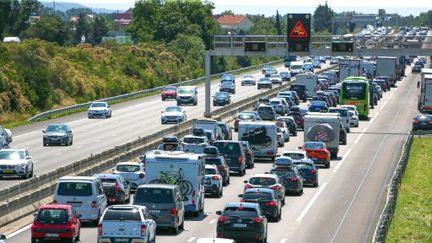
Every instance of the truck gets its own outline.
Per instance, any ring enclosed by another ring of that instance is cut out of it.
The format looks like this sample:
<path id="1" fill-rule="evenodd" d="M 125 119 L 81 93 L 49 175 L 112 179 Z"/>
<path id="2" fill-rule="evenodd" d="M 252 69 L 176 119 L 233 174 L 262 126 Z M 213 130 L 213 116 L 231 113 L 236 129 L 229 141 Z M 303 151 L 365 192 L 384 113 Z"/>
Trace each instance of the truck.
<path id="1" fill-rule="evenodd" d="M 421 78 L 417 85 L 420 89 L 420 93 L 419 97 L 418 106 L 419 111 L 423 113 L 432 113 L 432 69 L 428 68 L 424 68 L 421 70 L 421 74 L 420 76 Z"/>
<path id="2" fill-rule="evenodd" d="M 289 65 L 291 77 L 293 77 L 299 74 L 304 72 L 303 67 L 304 62 L 302 61 L 294 61 L 290 62 L 290 67 Z"/>
<path id="3" fill-rule="evenodd" d="M 332 72 L 330 69 L 330 71 L 326 71 L 322 73 L 324 75 L 328 77 L 330 81 L 331 86 L 332 85 L 336 84 L 338 79 L 337 74 L 336 72 Z"/>
<path id="4" fill-rule="evenodd" d="M 205 163 L 204 154 L 195 154 L 178 151 L 173 152 L 156 150 L 146 155 L 145 161 L 146 165 L 146 169 L 145 184 L 163 184 L 178 185 L 182 196 L 186 212 L 192 213 L 197 217 L 204 209 L 204 189 Z"/>
<path id="5" fill-rule="evenodd" d="M 326 146 L 330 152 L 332 159 L 336 158 L 339 150 L 339 135 L 340 125 L 341 119 L 339 113 L 319 113 L 309 112 L 304 118 L 304 142 L 315 141 L 325 142 Z"/>
<path id="6" fill-rule="evenodd" d="M 363 74 L 369 79 L 371 79 L 375 77 L 376 69 L 375 70 L 376 64 L 376 63 L 372 61 L 362 61 L 361 64 L 362 74 Z"/>
<path id="7" fill-rule="evenodd" d="M 399 62 L 397 57 L 378 56 L 377 58 L 376 73 L 376 77 L 385 76 L 389 77 L 389 83 L 391 87 L 395 87 L 396 81 L 399 80 L 400 76 L 399 69 Z"/>
<path id="8" fill-rule="evenodd" d="M 216 120 L 208 119 L 195 119 L 197 120 L 193 120 L 193 128 L 191 129 L 200 128 L 201 128 L 205 130 L 206 131 L 211 131 L 214 135 L 214 137 L 218 140 L 223 139 L 221 136 L 220 128 L 219 127 Z"/>
<path id="9" fill-rule="evenodd" d="M 342 82 L 346 77 L 353 76 L 361 76 L 362 72 L 361 67 L 361 60 L 359 59 L 340 59 L 339 62 L 339 77 Z"/>
<path id="10" fill-rule="evenodd" d="M 277 144 L 277 125 L 273 122 L 258 122 L 240 122 L 238 130 L 238 141 L 248 141 L 254 154 L 254 157 L 270 158 L 273 162 L 277 154 L 278 149 Z"/>
<path id="11" fill-rule="evenodd" d="M 304 84 L 306 87 L 306 93 L 308 98 L 312 98 L 312 96 L 314 96 L 316 91 L 318 90 L 318 77 L 316 74 L 310 73 L 306 73 L 302 74 L 298 74 L 294 82 L 296 84 Z"/>

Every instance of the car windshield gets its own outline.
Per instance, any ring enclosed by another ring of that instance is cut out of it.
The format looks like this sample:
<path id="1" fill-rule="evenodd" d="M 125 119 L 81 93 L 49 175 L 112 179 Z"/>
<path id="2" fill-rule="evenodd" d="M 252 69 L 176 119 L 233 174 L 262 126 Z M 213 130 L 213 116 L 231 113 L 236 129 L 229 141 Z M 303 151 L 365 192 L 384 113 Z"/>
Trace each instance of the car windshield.
<path id="1" fill-rule="evenodd" d="M 174 87 L 166 87 L 165 86 L 164 91 L 175 91 L 178 90 Z"/>
<path id="2" fill-rule="evenodd" d="M 348 111 L 344 109 L 331 109 L 330 108 L 329 113 L 338 113 L 343 117 L 349 116 L 348 115 Z"/>
<path id="3" fill-rule="evenodd" d="M 272 193 L 265 192 L 261 192 L 261 191 L 259 192 L 248 192 L 243 195 L 243 199 L 246 200 L 264 200 L 268 201 L 269 200 L 273 200 L 274 198 Z"/>
<path id="4" fill-rule="evenodd" d="M 138 192 L 135 194 L 135 203 L 171 203 L 173 200 L 172 190 L 170 189 L 150 188 L 140 188 L 136 191 Z"/>
<path id="5" fill-rule="evenodd" d="M 345 83 L 342 83 L 343 94 L 343 98 L 348 99 L 364 99 L 366 95 L 367 84 L 366 82 L 362 83 L 354 82 L 356 83 L 352 83 L 346 82 L 348 83 L 343 82 Z"/>
<path id="6" fill-rule="evenodd" d="M 305 171 L 314 169 L 313 165 L 309 163 L 295 163 L 296 167 L 301 171 Z"/>
<path id="7" fill-rule="evenodd" d="M 67 211 L 62 209 L 42 209 L 40 210 L 39 210 L 36 217 L 36 221 L 40 223 L 47 224 L 66 224 L 69 220 L 69 215 Z"/>
<path id="8" fill-rule="evenodd" d="M 92 108 L 97 107 L 106 107 L 107 106 L 106 103 L 99 102 L 95 102 L 91 104 L 91 106 Z"/>
<path id="9" fill-rule="evenodd" d="M 230 87 L 234 84 L 230 81 L 226 82 L 222 82 L 221 85 L 223 87 Z"/>
<path id="10" fill-rule="evenodd" d="M 63 132 L 67 130 L 65 125 L 48 125 L 47 129 L 45 130 L 48 132 Z"/>
<path id="11" fill-rule="evenodd" d="M 205 142 L 204 138 L 200 137 L 185 137 L 184 139 L 183 137 L 183 141 L 184 143 L 197 144 L 203 143 Z"/>
<path id="12" fill-rule="evenodd" d="M 178 90 L 178 94 L 192 94 L 194 93 L 194 89 L 183 88 Z"/>
<path id="13" fill-rule="evenodd" d="M 165 112 L 181 112 L 181 108 L 179 107 L 167 107 L 165 110 Z"/>
<path id="14" fill-rule="evenodd" d="M 316 100 L 312 101 L 311 102 L 311 106 L 324 106 L 327 104 L 323 101 Z"/>
<path id="15" fill-rule="evenodd" d="M 25 153 L 22 151 L 0 151 L 0 160 L 20 160 L 25 158 Z"/>
<path id="16" fill-rule="evenodd" d="M 276 175 L 283 181 L 285 177 L 286 178 L 295 177 L 295 173 L 291 168 L 287 167 L 278 167 L 276 168 L 271 170 L 270 173 Z"/>
<path id="17" fill-rule="evenodd" d="M 100 179 L 102 183 L 102 185 L 105 184 L 113 184 L 117 182 L 118 181 L 114 178 L 100 178 Z"/>
<path id="18" fill-rule="evenodd" d="M 117 165 L 116 170 L 120 172 L 136 172 L 140 170 L 140 166 L 138 165 Z"/>
<path id="19" fill-rule="evenodd" d="M 230 142 L 217 142 L 213 145 L 218 148 L 219 152 L 225 156 L 226 157 L 231 156 L 235 156 L 240 155 L 240 148 L 238 143 Z"/>
<path id="20" fill-rule="evenodd" d="M 276 74 L 272 74 L 271 77 L 272 78 L 280 78 L 280 75 Z"/>
<path id="21" fill-rule="evenodd" d="M 276 180 L 274 178 L 264 177 L 252 177 L 249 181 L 250 184 L 255 185 L 264 185 L 262 186 L 272 185 L 276 184 Z"/>
<path id="22" fill-rule="evenodd" d="M 228 207 L 224 209 L 223 215 L 227 217 L 235 216 L 251 218 L 253 217 L 257 217 L 258 215 L 257 209 L 253 208 L 245 207 Z"/>
<path id="23" fill-rule="evenodd" d="M 271 80 L 268 78 L 261 78 L 260 81 L 263 82 L 268 82 Z"/>
<path id="24" fill-rule="evenodd" d="M 93 195 L 92 184 L 87 182 L 60 182 L 58 186 L 58 189 L 57 194 L 60 196 L 79 196 L 86 197 L 91 196 Z"/>
<path id="25" fill-rule="evenodd" d="M 275 100 L 269 102 L 271 103 L 269 104 L 274 105 L 278 105 L 282 102 Z"/>
<path id="26" fill-rule="evenodd" d="M 212 168 L 206 168 L 205 170 L 205 174 L 208 175 L 217 175 L 217 170 L 216 170 Z"/>
<path id="27" fill-rule="evenodd" d="M 251 120 L 255 118 L 255 116 L 251 114 L 239 114 L 238 117 L 240 120 Z"/>
<path id="28" fill-rule="evenodd" d="M 305 155 L 302 153 L 284 153 L 283 156 L 287 156 L 291 158 L 292 159 L 296 160 L 305 159 Z"/>
<path id="29" fill-rule="evenodd" d="M 253 76 L 248 75 L 246 75 L 242 77 L 244 78 L 242 79 L 253 79 Z"/>
<path id="30" fill-rule="evenodd" d="M 304 146 L 306 149 L 323 149 L 324 147 L 323 143 L 312 142 L 310 143 L 305 143 Z"/>
<path id="31" fill-rule="evenodd" d="M 214 95 L 217 97 L 227 97 L 230 95 L 226 92 L 218 92 Z"/>
<path id="32" fill-rule="evenodd" d="M 105 221 L 140 221 L 141 223 L 141 217 L 139 211 L 136 209 L 132 209 L 126 208 L 128 209 L 115 208 L 117 209 L 109 208 L 111 209 L 107 209 L 102 220 Z"/>

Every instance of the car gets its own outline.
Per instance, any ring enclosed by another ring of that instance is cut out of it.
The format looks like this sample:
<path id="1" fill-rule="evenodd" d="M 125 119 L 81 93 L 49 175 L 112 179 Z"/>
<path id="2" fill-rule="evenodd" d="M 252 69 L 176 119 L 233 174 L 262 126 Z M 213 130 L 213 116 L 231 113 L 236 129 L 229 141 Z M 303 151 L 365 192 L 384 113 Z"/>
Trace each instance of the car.
<path id="1" fill-rule="evenodd" d="M 291 76 L 289 71 L 283 71 L 279 73 L 282 80 L 283 81 L 289 81 L 291 80 Z"/>
<path id="2" fill-rule="evenodd" d="M 195 86 L 181 86 L 177 88 L 177 96 L 176 100 L 177 106 L 180 106 L 184 104 L 191 104 L 194 106 L 198 105 L 198 88 Z"/>
<path id="3" fill-rule="evenodd" d="M 413 131 L 426 130 L 432 130 L 432 115 L 424 114 L 418 114 L 418 115 L 414 117 L 412 124 L 412 129 Z"/>
<path id="4" fill-rule="evenodd" d="M 176 99 L 177 97 L 177 87 L 175 86 L 165 86 L 162 91 L 161 96 L 162 101 L 164 101 L 168 99 Z"/>
<path id="5" fill-rule="evenodd" d="M 234 94 L 236 93 L 236 86 L 234 82 L 228 81 L 224 81 L 220 84 L 219 88 L 219 91 L 222 92 L 226 92 Z"/>
<path id="6" fill-rule="evenodd" d="M 267 96 L 264 96 L 260 97 L 255 105 L 254 110 L 255 111 L 256 111 L 258 107 L 262 104 L 268 105 L 270 102 L 270 98 Z"/>
<path id="7" fill-rule="evenodd" d="M 330 98 L 331 103 L 333 107 L 336 107 L 338 103 L 338 99 L 334 94 L 333 92 L 325 92 L 325 95 Z"/>
<path id="8" fill-rule="evenodd" d="M 183 147 L 180 140 L 179 140 L 177 136 L 173 135 L 168 135 L 163 137 L 161 143 L 158 145 L 157 150 L 168 151 L 184 151 Z M 203 128 L 202 130 L 202 134 L 204 134 Z M 195 134 L 194 134 L 192 135 L 197 135 Z M 193 129 L 192 132 L 194 131 Z"/>
<path id="9" fill-rule="evenodd" d="M 270 67 L 272 68 L 267 69 L 264 75 L 265 77 L 269 77 L 274 74 L 277 74 L 278 72 L 274 67 Z"/>
<path id="10" fill-rule="evenodd" d="M 272 84 L 277 84 L 282 85 L 282 79 L 280 75 L 278 74 L 273 74 L 270 76 L 270 80 Z"/>
<path id="11" fill-rule="evenodd" d="M 286 142 L 290 141 L 290 132 L 288 127 L 285 122 L 278 122 L 277 120 L 276 125 L 278 126 L 278 130 L 280 130 L 282 133 L 282 137 L 283 135 L 284 142 Z M 276 131 L 278 132 L 280 131 Z"/>
<path id="12" fill-rule="evenodd" d="M 8 145 L 11 143 L 12 143 L 12 133 L 10 129 L 7 129 L 1 126 L 0 127 L 0 136 L 4 137 Z"/>
<path id="13" fill-rule="evenodd" d="M 227 92 L 216 92 L 213 97 L 213 106 L 222 106 L 231 104 L 231 97 L 229 93 Z"/>
<path id="14" fill-rule="evenodd" d="M 326 112 L 328 111 L 328 107 L 326 102 L 324 101 L 316 100 L 312 100 L 310 104 L 308 109 L 312 112 Z"/>
<path id="15" fill-rule="evenodd" d="M 314 70 L 314 66 L 312 62 L 305 62 L 303 65 L 303 70 L 306 72 L 312 72 L 313 74 Z"/>
<path id="16" fill-rule="evenodd" d="M 314 59 L 313 62 L 313 66 L 314 68 L 318 68 L 321 69 L 321 61 L 316 59 Z"/>
<path id="17" fill-rule="evenodd" d="M 131 191 L 135 191 L 137 187 L 144 184 L 145 171 L 145 167 L 142 163 L 132 162 L 118 162 L 111 173 L 122 176 L 125 181 L 129 182 L 130 189 Z"/>
<path id="18" fill-rule="evenodd" d="M 307 101 L 307 97 L 306 86 L 305 84 L 297 84 L 293 83 L 295 84 L 291 84 L 290 89 L 290 91 L 296 91 L 297 94 L 302 101 L 305 102 Z"/>
<path id="19" fill-rule="evenodd" d="M 254 77 L 251 75 L 244 75 L 241 80 L 241 86 L 251 85 L 255 86 L 253 85 L 256 85 L 256 81 Z"/>
<path id="20" fill-rule="evenodd" d="M 332 107 L 328 109 L 329 114 L 330 113 L 339 113 L 341 122 L 344 126 L 347 132 L 350 133 L 350 123 L 351 125 L 350 116 L 348 110 L 348 108 L 344 107 Z"/>
<path id="21" fill-rule="evenodd" d="M 276 118 L 276 113 L 271 105 L 267 105 L 261 104 L 257 109 L 257 111 L 262 120 L 266 121 L 266 120 L 270 121 L 274 121 Z"/>
<path id="22" fill-rule="evenodd" d="M 223 121 L 219 121 L 218 124 L 219 127 L 224 135 L 224 139 L 227 140 L 232 140 L 232 127 L 227 124 L 227 123 Z"/>
<path id="23" fill-rule="evenodd" d="M 223 75 L 222 73 L 221 79 L 221 83 L 225 81 L 235 82 L 235 76 L 232 74 L 228 73 L 224 73 Z"/>
<path id="24" fill-rule="evenodd" d="M 290 134 L 294 136 L 297 136 L 297 124 L 294 118 L 295 117 L 289 116 L 281 116 L 276 118 L 277 122 L 281 122 L 285 123 L 285 124 L 288 129 Z"/>
<path id="25" fill-rule="evenodd" d="M 203 153 L 204 149 L 209 145 L 209 141 L 207 137 L 205 136 L 185 135 L 182 140 L 182 145 L 185 152 L 192 153 L 199 153 L 197 154 Z"/>
<path id="26" fill-rule="evenodd" d="M 216 233 L 218 238 L 228 238 L 236 240 L 247 240 L 255 242 L 263 243 L 267 242 L 268 225 L 268 221 L 257 203 L 235 202 L 230 202 L 225 204 L 223 211 L 217 211 L 216 214 L 219 215 L 217 222 Z"/>
<path id="27" fill-rule="evenodd" d="M 223 196 L 223 179 L 222 175 L 219 174 L 219 171 L 215 165 L 211 165 L 207 164 L 205 166 L 204 187 L 205 193 L 210 193 L 213 197 L 220 198 Z"/>
<path id="28" fill-rule="evenodd" d="M 236 172 L 241 176 L 245 175 L 246 171 L 246 156 L 245 151 L 241 142 L 240 141 L 224 140 L 218 140 L 212 145 L 218 148 L 219 153 L 223 155 L 229 166 L 231 170 Z"/>
<path id="29" fill-rule="evenodd" d="M 207 138 L 209 144 L 211 145 L 217 140 L 213 132 L 209 130 L 204 130 L 205 135 Z"/>
<path id="30" fill-rule="evenodd" d="M 255 174 L 248 179 L 250 180 L 244 180 L 245 185 L 244 187 L 244 191 L 251 188 L 265 188 L 272 189 L 275 193 L 275 194 L 282 202 L 282 204 L 285 204 L 285 195 L 286 187 L 282 185 L 278 176 L 277 175 L 269 174 Z"/>
<path id="31" fill-rule="evenodd" d="M 80 236 L 81 224 L 79 220 L 80 216 L 71 205 L 53 204 L 47 204 L 39 207 L 38 211 L 34 214 L 34 218 L 33 222 L 31 226 L 31 242 L 34 243 L 41 241 L 50 240 L 60 240 L 68 242 L 74 242 L 80 240 Z"/>
<path id="32" fill-rule="evenodd" d="M 280 181 L 280 183 L 284 186 L 286 194 L 287 193 L 294 193 L 298 195 L 299 196 L 303 194 L 303 178 L 301 174 L 296 167 L 297 166 L 291 165 L 277 165 L 270 170 L 270 174 L 278 177 Z M 283 157 L 278 157 L 275 161 L 283 159 Z"/>
<path id="33" fill-rule="evenodd" d="M 135 205 L 114 205 L 109 207 L 104 211 L 98 226 L 98 230 L 97 243 L 123 242 L 138 242 L 147 243 L 156 241 L 156 223 L 152 218 L 147 207 Z"/>
<path id="34" fill-rule="evenodd" d="M 373 82 L 374 84 L 379 85 L 384 92 L 387 92 L 388 91 L 388 87 L 386 82 L 384 81 L 386 80 L 374 79 Z"/>
<path id="35" fill-rule="evenodd" d="M 92 176 L 99 179 L 100 179 L 105 196 L 106 194 L 108 204 L 124 204 L 130 202 L 130 188 L 129 184 L 121 175 L 113 174 L 96 174 Z"/>
<path id="36" fill-rule="evenodd" d="M 2 234 L 0 234 L 0 243 L 6 243 L 6 239 L 7 239 L 6 235 Z"/>
<path id="37" fill-rule="evenodd" d="M 0 136 L 0 150 L 2 149 L 9 148 L 9 144 L 7 142 L 5 137 L 4 136 Z"/>
<path id="38" fill-rule="evenodd" d="M 241 141 L 242 144 L 245 151 L 246 158 L 246 162 L 247 168 L 254 168 L 254 161 L 255 159 L 254 154 L 250 145 L 248 141 Z"/>
<path id="39" fill-rule="evenodd" d="M 186 111 L 184 111 L 181 107 L 177 106 L 169 106 L 167 107 L 161 111 L 161 123 L 164 124 L 173 123 L 177 124 L 186 121 L 187 119 Z"/>
<path id="40" fill-rule="evenodd" d="M 89 107 L 87 112 L 88 114 L 88 118 L 90 119 L 98 117 L 109 118 L 113 117 L 112 116 L 112 110 L 110 105 L 106 102 L 92 102 Z"/>
<path id="41" fill-rule="evenodd" d="M 183 198 L 178 185 L 158 184 L 146 184 L 138 187 L 134 196 L 133 205 L 144 206 L 148 209 L 149 216 L 154 219 L 157 226 L 157 228 L 169 228 L 173 234 L 177 235 L 179 231 L 184 229 L 185 213 Z"/>
<path id="42" fill-rule="evenodd" d="M 416 64 L 412 66 L 412 73 L 420 73 L 422 68 L 424 67 L 422 66 L 424 65 Z"/>
<path id="43" fill-rule="evenodd" d="M 279 92 L 276 98 L 284 99 L 287 104 L 287 108 L 289 111 L 289 108 L 296 105 L 296 102 L 294 97 L 291 92 L 287 91 L 281 91 L 283 92 Z M 274 97 L 273 99 L 275 99 Z"/>
<path id="44" fill-rule="evenodd" d="M 0 178 L 7 176 L 15 176 L 26 179 L 33 177 L 34 171 L 34 162 L 29 153 L 26 149 L 2 149 L 0 152 Z"/>
<path id="45" fill-rule="evenodd" d="M 384 80 L 385 84 L 386 82 L 387 91 L 390 91 L 391 89 L 392 86 L 393 88 L 394 83 L 390 83 L 390 77 L 388 76 L 377 76 L 376 79 L 379 80 Z"/>
<path id="46" fill-rule="evenodd" d="M 264 188 L 251 188 L 246 190 L 241 194 L 237 195 L 241 198 L 241 202 L 255 203 L 259 204 L 261 210 L 265 216 L 275 222 L 281 221 L 282 208 L 282 204 L 281 199 L 277 197 L 272 189 Z"/>
<path id="47" fill-rule="evenodd" d="M 347 132 L 345 128 L 342 123 L 340 123 L 339 134 L 339 141 L 342 145 L 346 145 L 347 143 Z"/>
<path id="48" fill-rule="evenodd" d="M 309 160 L 304 160 L 300 161 L 293 161 L 293 166 L 294 164 L 301 174 L 303 179 L 303 183 L 306 184 L 312 185 L 313 187 L 317 187 L 319 186 L 318 173 L 318 169 L 313 161 Z"/>
<path id="49" fill-rule="evenodd" d="M 349 110 L 348 113 L 349 111 L 350 121 L 350 126 L 357 127 L 359 126 L 359 119 L 358 114 L 355 113 L 357 112 Z"/>
<path id="50" fill-rule="evenodd" d="M 276 140 L 277 138 L 277 146 L 279 147 L 283 147 L 284 145 L 285 140 L 284 135 L 281 129 L 279 127 L 277 130 Z"/>
<path id="51" fill-rule="evenodd" d="M 317 164 L 324 164 L 326 168 L 330 168 L 330 153 L 326 146 L 327 145 L 323 142 L 305 142 L 303 146 L 299 148 L 305 150 L 309 158 L 315 162 Z"/>
<path id="52" fill-rule="evenodd" d="M 294 119 L 297 126 L 297 130 L 300 129 L 304 130 L 304 114 L 300 112 L 289 112 L 287 115 L 291 117 L 293 117 L 293 119 Z"/>
<path id="53" fill-rule="evenodd" d="M 335 57 L 332 57 L 330 60 L 330 64 L 333 65 L 334 64 L 338 64 L 339 63 L 339 59 Z"/>
<path id="54" fill-rule="evenodd" d="M 208 146 L 204 151 L 205 156 L 206 154 L 205 160 L 205 164 L 214 165 L 216 166 L 219 172 L 219 173 L 222 177 L 223 181 L 223 186 L 227 186 L 230 182 L 230 168 L 228 164 L 223 156 L 219 154 L 219 150 L 216 147 L 212 146 Z M 212 153 L 208 151 L 213 150 Z"/>
<path id="55" fill-rule="evenodd" d="M 286 102 L 284 98 L 273 98 L 270 100 L 270 104 L 273 108 L 276 113 L 282 115 L 286 114 L 289 108 L 289 106 Z"/>
<path id="56" fill-rule="evenodd" d="M 259 90 L 263 88 L 273 89 L 272 88 L 272 83 L 270 79 L 271 78 L 265 77 L 262 78 L 261 77 L 257 83 L 257 89 Z"/>
<path id="57" fill-rule="evenodd" d="M 234 123 L 234 131 L 237 132 L 238 132 L 238 125 L 240 121 L 256 121 L 258 120 L 256 115 L 248 112 L 239 112 L 235 118 Z"/>
<path id="58" fill-rule="evenodd" d="M 43 146 L 46 146 L 56 144 L 60 145 L 69 146 L 73 144 L 73 134 L 70 126 L 66 124 L 49 124 L 46 129 L 42 131 L 43 133 Z"/>
<path id="59" fill-rule="evenodd" d="M 300 97 L 298 96 L 297 91 L 291 90 L 292 91 L 287 91 L 291 93 L 291 95 L 294 99 L 294 101 L 295 105 L 299 105 L 300 101 Z"/>
<path id="60" fill-rule="evenodd" d="M 291 163 L 306 161 L 313 161 L 308 158 L 306 151 L 302 150 L 287 150 L 289 151 L 284 151 L 281 156 L 288 157 L 291 159 Z"/>

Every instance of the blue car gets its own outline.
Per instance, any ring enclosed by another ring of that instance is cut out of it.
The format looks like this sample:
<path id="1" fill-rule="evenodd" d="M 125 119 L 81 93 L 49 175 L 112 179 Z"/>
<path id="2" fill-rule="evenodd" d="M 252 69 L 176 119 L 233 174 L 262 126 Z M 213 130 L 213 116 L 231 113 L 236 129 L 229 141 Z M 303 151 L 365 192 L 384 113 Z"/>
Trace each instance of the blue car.
<path id="1" fill-rule="evenodd" d="M 294 166 L 295 165 L 302 175 L 304 182 L 304 184 L 312 185 L 314 187 L 318 187 L 319 184 L 318 179 L 318 169 L 312 160 L 306 159 L 299 161 L 293 161 Z"/>
<path id="2" fill-rule="evenodd" d="M 311 103 L 309 107 L 309 111 L 312 112 L 326 112 L 328 111 L 328 107 L 325 101 L 313 100 L 315 101 L 311 101 Z"/>

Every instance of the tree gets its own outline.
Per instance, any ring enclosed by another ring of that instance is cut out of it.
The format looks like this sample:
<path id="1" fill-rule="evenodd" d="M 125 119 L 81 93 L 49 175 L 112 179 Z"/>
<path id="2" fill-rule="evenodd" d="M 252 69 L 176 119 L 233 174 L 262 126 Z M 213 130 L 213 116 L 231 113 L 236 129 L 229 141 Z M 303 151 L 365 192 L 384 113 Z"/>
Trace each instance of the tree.
<path id="1" fill-rule="evenodd" d="M 86 41 L 88 40 L 90 31 L 91 29 L 91 24 L 89 18 L 84 14 L 80 14 L 75 26 L 75 43 L 80 43 L 81 41 L 82 36 L 84 35 L 86 39 Z"/>
<path id="2" fill-rule="evenodd" d="M 280 19 L 280 15 L 277 9 L 275 24 L 276 31 L 277 35 L 282 35 L 282 31 Z"/>
<path id="3" fill-rule="evenodd" d="M 10 27 L 11 25 L 10 33 L 16 36 L 19 36 L 28 28 L 29 24 L 29 19 L 30 15 L 34 12 L 39 12 L 41 8 L 40 2 L 37 0 L 21 0 L 18 4 L 18 1 L 13 1 L 12 8 L 12 17 L 10 20 Z"/>
<path id="4" fill-rule="evenodd" d="M 56 42 L 61 45 L 66 41 L 67 37 L 67 30 L 64 24 L 59 17 L 55 16 L 42 16 L 37 22 L 29 27 L 25 32 L 25 36 L 29 38 L 37 38 L 48 41 L 52 42 Z"/>
<path id="5" fill-rule="evenodd" d="M 313 24 L 315 32 L 319 32 L 326 31 L 331 33 L 332 21 L 333 16 L 336 14 L 334 12 L 328 5 L 326 1 L 324 5 L 319 4 L 316 9 L 313 16 Z"/>
<path id="6" fill-rule="evenodd" d="M 102 39 L 102 37 L 106 35 L 107 34 L 109 30 L 106 19 L 103 17 L 99 15 L 96 15 L 94 19 L 93 19 L 91 31 L 92 33 L 90 42 L 93 44 L 97 44 L 101 43 Z"/>

